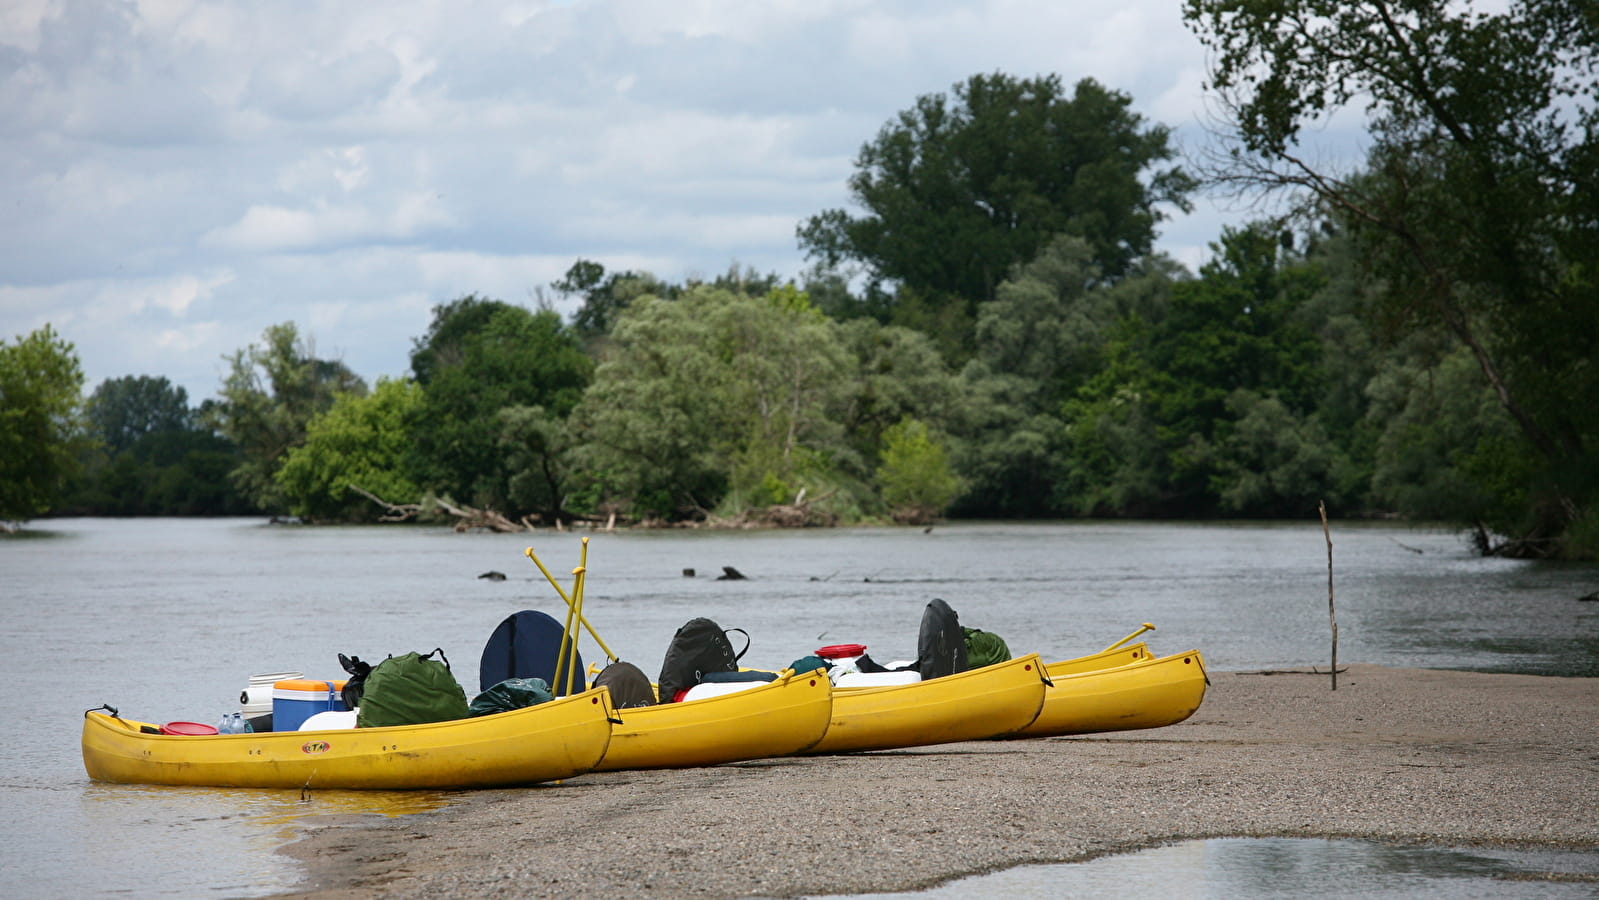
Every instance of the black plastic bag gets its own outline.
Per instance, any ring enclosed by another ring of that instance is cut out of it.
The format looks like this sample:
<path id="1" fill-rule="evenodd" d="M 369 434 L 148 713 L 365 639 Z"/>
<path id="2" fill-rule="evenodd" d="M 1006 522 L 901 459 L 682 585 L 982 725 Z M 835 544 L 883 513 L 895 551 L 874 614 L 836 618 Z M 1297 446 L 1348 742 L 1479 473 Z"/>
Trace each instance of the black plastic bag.
<path id="1" fill-rule="evenodd" d="M 512 678 L 499 682 L 476 696 L 468 707 L 469 715 L 474 717 L 519 709 L 551 701 L 555 698 L 547 682 L 540 678 Z"/>
<path id="2" fill-rule="evenodd" d="M 341 653 L 338 657 L 341 666 L 351 677 L 347 679 L 341 693 L 341 698 L 346 710 L 355 710 L 359 706 L 363 694 L 365 681 L 372 669 L 371 665 L 353 656 L 348 657 Z"/>

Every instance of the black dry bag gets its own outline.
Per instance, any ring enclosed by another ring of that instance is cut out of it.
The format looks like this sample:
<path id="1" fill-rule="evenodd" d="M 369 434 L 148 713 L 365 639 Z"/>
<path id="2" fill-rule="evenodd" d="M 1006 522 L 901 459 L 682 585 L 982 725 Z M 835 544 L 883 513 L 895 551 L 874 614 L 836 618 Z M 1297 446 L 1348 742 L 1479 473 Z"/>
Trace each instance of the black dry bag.
<path id="1" fill-rule="evenodd" d="M 917 668 L 924 681 L 965 671 L 968 669 L 965 637 L 956 613 L 944 600 L 935 598 L 926 606 L 919 633 Z"/>
<path id="2" fill-rule="evenodd" d="M 612 663 L 598 673 L 593 682 L 595 687 L 605 686 L 609 689 L 613 708 L 623 709 L 652 706 L 657 702 L 655 691 L 648 678 L 636 665 L 619 660 Z"/>

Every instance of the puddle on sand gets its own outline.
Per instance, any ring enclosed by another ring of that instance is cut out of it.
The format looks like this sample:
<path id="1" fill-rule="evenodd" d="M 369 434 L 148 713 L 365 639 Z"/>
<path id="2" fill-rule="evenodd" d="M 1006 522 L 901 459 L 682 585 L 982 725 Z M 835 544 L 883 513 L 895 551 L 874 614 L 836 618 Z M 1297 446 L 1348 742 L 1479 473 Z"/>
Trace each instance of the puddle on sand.
<path id="1" fill-rule="evenodd" d="M 922 892 L 828 895 L 825 900 L 1011 900 L 1022 898 L 1161 896 L 1239 900 L 1273 900 L 1283 897 L 1353 900 L 1556 900 L 1599 897 L 1599 850 L 1528 850 L 1398 845 L 1353 839 L 1231 838 L 1191 841 L 1078 863 L 1027 866 L 957 880 Z"/>

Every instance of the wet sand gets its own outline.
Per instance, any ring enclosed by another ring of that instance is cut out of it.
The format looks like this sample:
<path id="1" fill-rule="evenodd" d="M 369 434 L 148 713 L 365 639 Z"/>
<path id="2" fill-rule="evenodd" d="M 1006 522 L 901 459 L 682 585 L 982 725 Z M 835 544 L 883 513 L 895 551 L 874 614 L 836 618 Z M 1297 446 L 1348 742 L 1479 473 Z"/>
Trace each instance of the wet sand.
<path id="1" fill-rule="evenodd" d="M 1356 837 L 1425 844 L 1599 847 L 1599 680 L 1482 674 L 1355 665 L 1341 674 L 1333 692 L 1326 672 L 1216 673 L 1199 712 L 1185 722 L 1162 729 L 1033 741 L 975 742 L 853 755 L 756 761 L 703 769 L 588 774 L 551 787 L 459 793 L 447 809 L 356 826 L 320 827 L 287 850 L 307 865 L 308 891 L 287 896 L 328 900 L 372 897 L 467 897 L 748 898 L 912 890 L 961 876 L 1034 863 L 1074 861 L 1181 840 L 1225 836 Z"/>

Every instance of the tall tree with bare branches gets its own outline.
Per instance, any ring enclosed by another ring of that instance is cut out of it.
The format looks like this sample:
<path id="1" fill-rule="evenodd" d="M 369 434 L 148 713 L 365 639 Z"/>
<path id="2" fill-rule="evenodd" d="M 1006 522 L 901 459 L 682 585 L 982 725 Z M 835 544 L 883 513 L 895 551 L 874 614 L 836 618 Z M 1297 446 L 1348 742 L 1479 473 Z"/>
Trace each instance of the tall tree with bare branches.
<path id="1" fill-rule="evenodd" d="M 1599 336 L 1599 232 L 1599 12 L 1583 0 L 1516 0 L 1501 12 L 1477 12 L 1469 3 L 1423 0 L 1186 0 L 1184 16 L 1212 53 L 1208 85 L 1223 112 L 1229 144 L 1208 175 L 1212 181 L 1252 191 L 1290 189 L 1304 210 L 1349 229 L 1381 290 L 1381 321 L 1398 333 L 1437 329 L 1467 348 L 1527 447 L 1541 462 L 1526 491 L 1526 514 L 1519 523 L 1495 523 L 1521 554 L 1555 554 L 1574 525 L 1599 536 L 1599 459 L 1599 405 L 1589 400 L 1599 389 L 1594 342 Z M 1349 107 L 1364 108 L 1369 142 L 1364 164 L 1342 172 L 1320 161 L 1307 133 Z"/>

